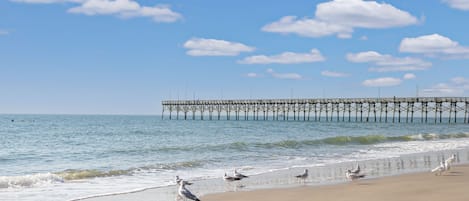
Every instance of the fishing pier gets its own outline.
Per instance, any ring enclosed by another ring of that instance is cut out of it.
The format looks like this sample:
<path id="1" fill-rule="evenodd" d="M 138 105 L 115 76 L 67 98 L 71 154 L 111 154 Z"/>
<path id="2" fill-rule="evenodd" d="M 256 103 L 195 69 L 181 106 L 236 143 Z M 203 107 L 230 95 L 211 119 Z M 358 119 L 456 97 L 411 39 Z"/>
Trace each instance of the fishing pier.
<path id="1" fill-rule="evenodd" d="M 459 123 L 469 123 L 469 97 L 391 97 L 389 98 L 330 98 L 308 99 L 264 99 L 232 100 L 166 100 L 162 101 L 162 118 L 189 120 L 269 120 L 302 121 L 369 122 L 391 122 L 395 123 L 406 122 L 410 122 Z"/>

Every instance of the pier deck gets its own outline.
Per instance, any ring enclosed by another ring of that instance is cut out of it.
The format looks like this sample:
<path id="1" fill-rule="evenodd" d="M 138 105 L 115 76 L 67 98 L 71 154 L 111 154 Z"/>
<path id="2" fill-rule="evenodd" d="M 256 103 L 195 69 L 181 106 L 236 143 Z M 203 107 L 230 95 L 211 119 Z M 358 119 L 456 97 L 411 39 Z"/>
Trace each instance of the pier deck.
<path id="1" fill-rule="evenodd" d="M 391 97 L 389 98 L 333 98 L 311 99 L 264 99 L 232 100 L 168 100 L 162 101 L 162 119 L 165 115 L 165 112 L 169 112 L 169 119 L 232 120 L 284 120 L 307 121 L 332 121 L 355 122 L 414 122 L 417 118 L 420 122 L 449 123 L 469 123 L 469 97 Z M 176 112 L 176 118 L 172 115 Z"/>

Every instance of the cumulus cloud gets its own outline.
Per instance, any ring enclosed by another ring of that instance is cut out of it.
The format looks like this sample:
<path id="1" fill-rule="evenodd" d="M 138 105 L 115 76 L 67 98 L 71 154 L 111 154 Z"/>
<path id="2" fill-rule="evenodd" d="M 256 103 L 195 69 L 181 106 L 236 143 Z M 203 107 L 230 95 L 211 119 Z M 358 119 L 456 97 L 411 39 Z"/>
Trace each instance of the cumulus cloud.
<path id="1" fill-rule="evenodd" d="M 274 78 L 281 79 L 286 79 L 299 80 L 303 79 L 303 76 L 299 75 L 301 74 L 293 73 L 278 73 L 276 72 L 272 69 L 268 69 L 267 72 L 268 73 Z"/>
<path id="2" fill-rule="evenodd" d="M 270 23 L 261 28 L 263 31 L 287 34 L 291 33 L 307 37 L 321 37 L 331 35 L 335 35 L 340 38 L 350 38 L 354 28 L 386 28 L 406 26 L 418 23 L 418 19 L 405 11 L 396 8 L 390 4 L 382 3 L 378 3 L 374 1 L 352 0 L 334 0 L 332 1 L 318 4 L 316 10 L 314 18 L 298 18 L 295 16 L 286 16 L 275 22 Z"/>
<path id="3" fill-rule="evenodd" d="M 383 3 L 378 3 L 375 1 L 351 0 L 336 0 L 319 4 L 318 3 L 315 15 L 317 19 L 327 22 L 351 27 L 368 28 L 384 28 L 405 26 L 418 23 L 418 19 L 405 11 L 399 9 L 389 4 Z"/>
<path id="4" fill-rule="evenodd" d="M 315 49 L 313 49 L 308 53 L 303 53 L 285 52 L 278 55 L 267 56 L 265 55 L 258 55 L 247 57 L 242 60 L 239 61 L 239 63 L 246 64 L 270 64 L 274 63 L 281 64 L 289 64 L 310 63 L 315 62 L 324 61 L 325 59 L 321 54 L 319 50 Z"/>
<path id="5" fill-rule="evenodd" d="M 400 85 L 402 82 L 402 80 L 398 78 L 388 77 L 381 77 L 383 78 L 370 79 L 363 81 L 362 84 L 363 85 L 367 87 L 387 87 Z"/>
<path id="6" fill-rule="evenodd" d="M 323 71 L 322 70 L 321 75 L 328 77 L 337 77 L 335 78 L 343 77 L 347 77 L 350 75 L 348 74 L 339 72 L 327 71 Z"/>
<path id="7" fill-rule="evenodd" d="M 139 17 L 148 17 L 152 18 L 155 22 L 173 22 L 178 20 L 182 18 L 180 14 L 173 11 L 166 5 L 157 5 L 153 7 L 141 6 L 138 2 L 131 0 L 117 0 L 113 1 L 109 0 L 87 0 L 79 6 L 68 9 L 68 13 L 72 13 L 90 15 L 115 15 L 126 18 Z"/>
<path id="8" fill-rule="evenodd" d="M 406 73 L 405 75 L 404 73 L 403 79 L 407 80 L 411 79 L 415 79 L 416 78 L 415 74 L 411 73 Z"/>
<path id="9" fill-rule="evenodd" d="M 329 23 L 307 18 L 299 19 L 295 16 L 284 16 L 279 21 L 273 22 L 262 27 L 262 31 L 268 32 L 272 32 L 286 34 L 294 33 L 295 34 L 306 37 L 321 37 L 335 34 L 341 38 L 350 38 L 353 31 L 352 28 L 336 24 Z"/>
<path id="10" fill-rule="evenodd" d="M 178 13 L 171 10 L 169 6 L 165 5 L 157 5 L 152 7 L 148 6 L 142 6 L 137 2 L 133 0 L 12 0 L 10 1 L 24 3 L 41 4 L 64 3 L 70 2 L 78 5 L 67 10 L 67 12 L 77 14 L 82 14 L 91 16 L 96 15 L 114 15 L 123 18 L 146 17 L 152 18 L 156 22 L 165 22 L 167 23 L 176 21 L 182 19 L 182 15 Z"/>
<path id="11" fill-rule="evenodd" d="M 234 56 L 238 55 L 242 52 L 252 52 L 255 48 L 237 42 L 233 42 L 222 40 L 212 39 L 198 38 L 194 38 L 189 40 L 184 43 L 184 48 L 189 49 L 186 54 L 193 56 Z"/>
<path id="12" fill-rule="evenodd" d="M 467 0 L 443 0 L 443 2 L 444 2 L 449 5 L 449 6 L 453 8 L 463 10 L 467 10 L 465 11 L 469 10 L 469 1 Z"/>
<path id="13" fill-rule="evenodd" d="M 381 54 L 377 52 L 373 51 L 368 51 L 364 52 L 354 53 L 349 53 L 346 57 L 348 61 L 358 63 L 369 63 L 375 66 L 368 69 L 371 71 L 380 72 L 403 71 L 410 71 L 425 70 L 431 67 L 432 64 L 417 58 L 407 57 L 400 58 L 385 54 Z"/>
<path id="14" fill-rule="evenodd" d="M 413 53 L 417 53 L 432 57 L 453 58 L 460 58 L 469 59 L 469 47 L 465 46 L 461 46 L 458 42 L 454 41 L 447 37 L 437 34 L 433 34 L 429 35 L 425 35 L 413 38 L 405 38 L 401 41 L 399 49 L 402 52 Z"/>
<path id="15" fill-rule="evenodd" d="M 429 96 L 461 96 L 465 95 L 466 92 L 469 92 L 469 79 L 464 77 L 455 77 L 451 79 L 450 78 L 449 82 L 443 83 L 439 83 L 429 88 L 424 89 L 423 91 L 424 95 Z"/>

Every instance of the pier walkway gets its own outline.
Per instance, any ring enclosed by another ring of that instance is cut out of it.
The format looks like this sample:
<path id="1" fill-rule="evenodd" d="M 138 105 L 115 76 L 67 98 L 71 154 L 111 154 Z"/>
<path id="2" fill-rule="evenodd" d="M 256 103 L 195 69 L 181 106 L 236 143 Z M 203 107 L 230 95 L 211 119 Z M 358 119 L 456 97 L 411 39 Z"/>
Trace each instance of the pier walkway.
<path id="1" fill-rule="evenodd" d="M 307 121 L 331 121 L 354 122 L 413 122 L 419 119 L 419 122 L 450 123 L 469 123 L 469 97 L 393 97 L 389 98 L 332 98 L 310 99 L 261 99 L 239 100 L 168 100 L 162 101 L 162 119 L 166 116 L 170 119 L 181 119 L 186 120 L 190 119 L 211 120 L 284 120 Z"/>

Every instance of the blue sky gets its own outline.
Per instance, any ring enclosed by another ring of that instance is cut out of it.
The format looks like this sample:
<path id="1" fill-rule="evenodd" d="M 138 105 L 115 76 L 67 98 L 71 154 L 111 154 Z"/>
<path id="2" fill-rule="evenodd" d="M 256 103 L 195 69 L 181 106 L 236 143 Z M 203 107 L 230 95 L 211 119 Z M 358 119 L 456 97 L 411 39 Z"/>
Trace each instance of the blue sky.
<path id="1" fill-rule="evenodd" d="M 143 0 L 2 0 L 0 6 L 0 113 L 55 114 L 160 114 L 162 99 L 217 99 L 286 98 L 423 96 L 469 96 L 469 42 L 467 21 L 469 17 L 469 0 L 363 1 L 359 0 L 310 1 L 250 1 L 246 0 L 228 1 L 211 0 L 191 1 L 183 0 L 165 1 Z"/>

